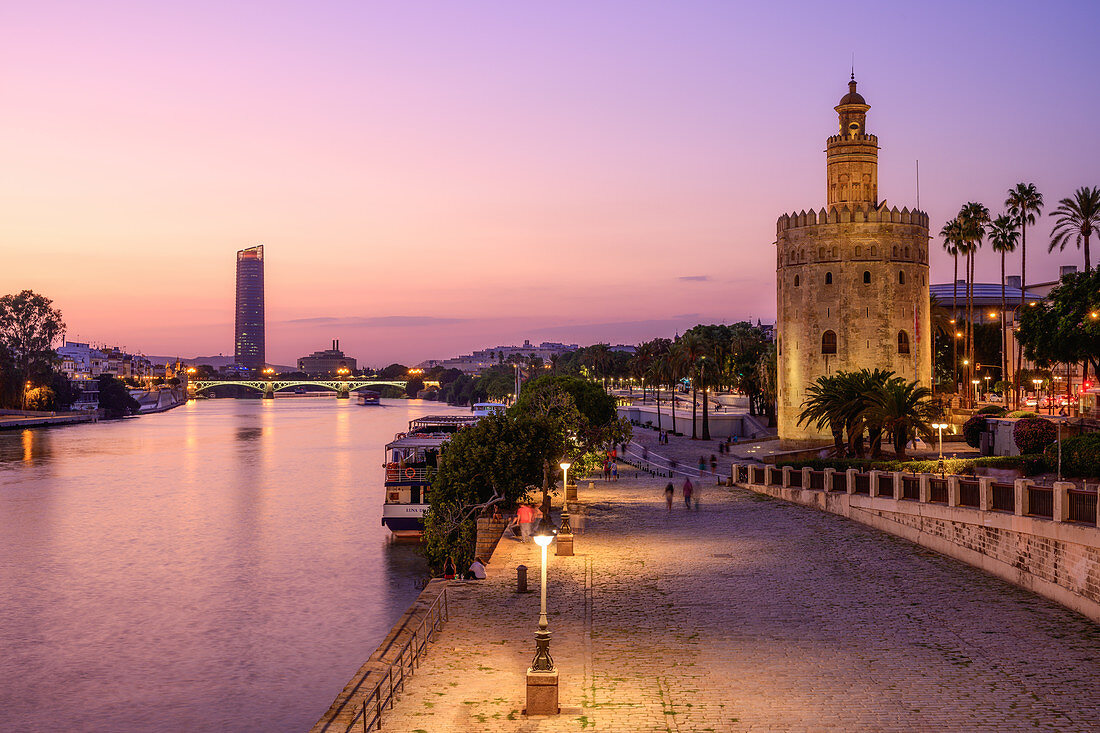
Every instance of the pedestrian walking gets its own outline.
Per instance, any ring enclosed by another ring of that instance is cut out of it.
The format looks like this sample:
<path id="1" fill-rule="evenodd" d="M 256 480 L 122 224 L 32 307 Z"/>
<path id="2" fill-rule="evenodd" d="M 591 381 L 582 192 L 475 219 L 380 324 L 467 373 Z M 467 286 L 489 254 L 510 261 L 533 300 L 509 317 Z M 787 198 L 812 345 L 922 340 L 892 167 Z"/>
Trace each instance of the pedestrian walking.
<path id="1" fill-rule="evenodd" d="M 611 465 L 611 476 L 613 481 L 618 482 L 618 473 L 617 462 L 613 461 Z"/>
<path id="2" fill-rule="evenodd" d="M 694 488 L 692 483 L 688 477 L 685 477 L 685 479 L 682 490 L 686 508 L 691 510 L 692 502 L 692 496 Z"/>
<path id="3" fill-rule="evenodd" d="M 674 487 L 672 482 L 669 482 L 665 488 L 665 494 L 667 509 L 668 512 L 671 512 L 672 508 L 673 501 L 674 495 Z"/>
<path id="4" fill-rule="evenodd" d="M 519 521 L 522 539 L 526 542 L 531 536 L 532 526 L 534 519 L 534 510 L 532 506 L 528 504 L 521 504 L 518 508 L 517 513 L 517 517 Z"/>
<path id="5" fill-rule="evenodd" d="M 717 473 L 717 468 L 718 462 L 716 456 L 712 454 L 710 457 L 710 467 L 711 473 Z"/>
<path id="6" fill-rule="evenodd" d="M 698 469 L 700 476 L 700 478 L 706 469 L 706 462 L 703 456 L 699 456 Z"/>

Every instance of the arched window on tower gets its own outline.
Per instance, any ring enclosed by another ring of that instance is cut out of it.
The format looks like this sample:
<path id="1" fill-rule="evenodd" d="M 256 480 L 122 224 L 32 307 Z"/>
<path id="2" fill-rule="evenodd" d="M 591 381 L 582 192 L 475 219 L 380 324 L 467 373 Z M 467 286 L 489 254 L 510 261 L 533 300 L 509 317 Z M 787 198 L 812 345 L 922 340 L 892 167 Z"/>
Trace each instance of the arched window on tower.
<path id="1" fill-rule="evenodd" d="M 898 276 L 898 283 L 902 285 L 906 284 L 905 283 L 905 275 L 904 271 L 899 271 Z"/>
<path id="2" fill-rule="evenodd" d="M 837 352 L 837 337 L 834 331 L 828 330 L 822 334 L 822 340 L 821 353 L 824 355 L 835 355 Z"/>
<path id="3" fill-rule="evenodd" d="M 856 245 L 855 250 L 855 255 L 858 259 L 858 257 L 862 257 L 862 246 L 858 245 Z"/>
<path id="4" fill-rule="evenodd" d="M 872 257 L 877 257 L 878 255 L 877 250 L 877 246 L 873 245 L 872 245 L 870 249 L 871 258 Z"/>
<path id="5" fill-rule="evenodd" d="M 897 341 L 897 348 L 898 354 L 910 354 L 910 346 L 909 337 L 906 331 L 903 330 L 898 332 Z"/>
<path id="6" fill-rule="evenodd" d="M 831 285 L 833 281 L 832 273 L 830 272 L 826 272 L 825 277 L 825 284 L 827 285 Z"/>
<path id="7" fill-rule="evenodd" d="M 797 287 L 800 285 L 800 279 L 799 275 L 796 274 L 794 278 L 794 286 Z"/>
<path id="8" fill-rule="evenodd" d="M 825 258 L 825 249 L 822 245 L 822 247 L 819 247 L 819 260 L 824 260 Z"/>
<path id="9" fill-rule="evenodd" d="M 896 258 L 898 257 L 898 247 L 895 245 L 893 248 L 893 257 Z"/>
<path id="10" fill-rule="evenodd" d="M 864 284 L 869 284 L 871 281 L 871 275 L 869 271 L 864 271 L 863 276 L 863 280 Z"/>
<path id="11" fill-rule="evenodd" d="M 835 258 L 839 258 L 839 248 L 835 246 L 834 246 L 832 250 L 832 257 Z"/>
<path id="12" fill-rule="evenodd" d="M 905 247 L 904 252 L 904 257 L 907 259 L 911 258 L 910 257 L 910 249 L 909 247 Z"/>

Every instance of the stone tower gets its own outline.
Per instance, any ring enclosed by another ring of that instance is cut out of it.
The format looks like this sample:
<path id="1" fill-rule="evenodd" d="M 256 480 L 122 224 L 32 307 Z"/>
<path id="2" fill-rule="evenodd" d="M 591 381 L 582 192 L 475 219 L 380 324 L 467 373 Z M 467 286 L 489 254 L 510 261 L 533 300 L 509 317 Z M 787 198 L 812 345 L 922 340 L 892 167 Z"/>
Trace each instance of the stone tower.
<path id="1" fill-rule="evenodd" d="M 836 107 L 840 133 L 827 139 L 827 176 L 826 207 L 782 215 L 777 222 L 778 437 L 786 441 L 830 440 L 828 432 L 797 423 L 808 386 L 819 377 L 841 371 L 882 368 L 929 387 L 931 383 L 931 353 L 928 253 L 928 216 L 922 211 L 893 207 L 878 199 L 878 138 L 865 130 L 869 106 L 857 90 L 853 76 L 847 93 Z"/>

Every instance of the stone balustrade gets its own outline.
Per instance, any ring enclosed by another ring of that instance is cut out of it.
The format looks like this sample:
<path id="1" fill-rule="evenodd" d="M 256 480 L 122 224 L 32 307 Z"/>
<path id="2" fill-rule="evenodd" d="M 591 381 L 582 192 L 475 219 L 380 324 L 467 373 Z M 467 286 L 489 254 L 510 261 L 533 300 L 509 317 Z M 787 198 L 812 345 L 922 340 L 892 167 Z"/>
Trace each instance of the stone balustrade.
<path id="1" fill-rule="evenodd" d="M 893 472 L 779 467 L 733 464 L 730 483 L 774 497 L 835 513 L 890 533 L 968 563 L 1049 598 L 1100 621 L 1100 504 L 1097 490 L 1064 481 L 1041 487 L 1028 478 L 1005 483 L 988 477 Z"/>

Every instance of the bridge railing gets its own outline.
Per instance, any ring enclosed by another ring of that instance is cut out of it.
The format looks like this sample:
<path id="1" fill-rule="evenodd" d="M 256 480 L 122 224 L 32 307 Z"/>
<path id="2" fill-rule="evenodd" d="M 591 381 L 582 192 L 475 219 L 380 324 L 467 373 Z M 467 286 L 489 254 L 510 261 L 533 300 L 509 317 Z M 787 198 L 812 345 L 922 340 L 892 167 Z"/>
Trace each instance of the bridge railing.
<path id="1" fill-rule="evenodd" d="M 1077 485 L 1072 482 L 1057 481 L 1053 486 L 1041 486 L 1029 479 L 1017 479 L 1012 483 L 994 481 L 992 477 L 981 477 L 877 471 L 863 472 L 852 469 L 848 471 L 798 469 L 791 467 L 765 467 L 749 464 L 734 464 L 731 472 L 732 482 L 751 488 L 823 492 L 846 492 L 851 495 L 861 495 L 869 501 L 903 501 L 943 505 L 975 511 L 1007 513 L 1058 522 L 1084 524 L 1100 528 L 1100 503 L 1098 499 L 1098 486 Z M 894 498 L 894 486 L 901 486 L 900 498 Z"/>

